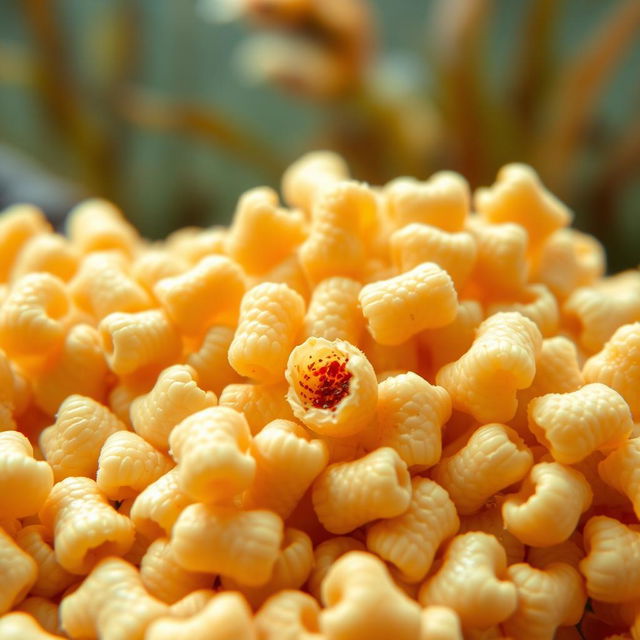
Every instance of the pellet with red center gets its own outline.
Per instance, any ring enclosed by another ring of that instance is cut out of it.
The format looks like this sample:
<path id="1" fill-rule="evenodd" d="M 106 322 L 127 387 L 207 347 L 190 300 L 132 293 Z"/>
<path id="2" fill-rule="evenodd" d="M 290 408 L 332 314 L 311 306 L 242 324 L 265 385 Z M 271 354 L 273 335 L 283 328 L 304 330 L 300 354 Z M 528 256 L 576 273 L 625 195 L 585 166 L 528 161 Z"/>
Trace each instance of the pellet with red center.
<path id="1" fill-rule="evenodd" d="M 334 437 L 346 437 L 362 431 L 374 419 L 377 400 L 377 381 L 374 369 L 365 356 L 357 347 L 344 340 L 329 341 L 322 338 L 311 337 L 291 352 L 285 376 L 289 384 L 287 399 L 295 416 L 316 433 Z"/>

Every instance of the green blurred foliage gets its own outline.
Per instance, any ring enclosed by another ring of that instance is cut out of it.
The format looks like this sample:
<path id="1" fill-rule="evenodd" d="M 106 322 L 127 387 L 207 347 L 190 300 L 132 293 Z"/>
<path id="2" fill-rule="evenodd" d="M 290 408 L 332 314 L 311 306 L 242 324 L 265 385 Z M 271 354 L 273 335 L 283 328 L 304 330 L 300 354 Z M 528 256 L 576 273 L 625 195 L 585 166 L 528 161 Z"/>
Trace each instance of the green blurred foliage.
<path id="1" fill-rule="evenodd" d="M 599 236 L 607 246 L 611 270 L 634 266 L 640 262 L 640 16 L 628 0 L 401 0 L 372 0 L 363 4 L 374 21 L 369 34 L 375 43 L 367 64 L 356 70 L 350 89 L 323 96 L 304 88 L 295 95 L 271 82 L 249 84 L 239 67 L 236 52 L 266 26 L 249 25 L 247 20 L 216 24 L 202 18 L 194 0 L 7 0 L 0 4 L 0 144 L 25 153 L 49 173 L 64 179 L 74 195 L 100 195 L 117 202 L 147 237 L 162 237 L 180 225 L 228 223 L 239 195 L 252 186 L 267 184 L 277 187 L 282 169 L 304 152 L 314 148 L 335 148 L 347 156 L 356 178 L 380 183 L 406 172 L 422 179 L 442 168 L 460 170 L 474 187 L 490 183 L 500 165 L 512 161 L 530 161 L 553 190 L 575 210 L 577 226 Z M 622 17 L 609 46 L 589 57 L 594 37 L 618 12 Z M 445 12 L 460 22 L 453 31 L 440 22 Z M 560 142 L 582 123 L 565 154 Z M 314 24 L 313 43 L 332 37 Z M 630 43 L 615 50 L 621 28 Z"/>

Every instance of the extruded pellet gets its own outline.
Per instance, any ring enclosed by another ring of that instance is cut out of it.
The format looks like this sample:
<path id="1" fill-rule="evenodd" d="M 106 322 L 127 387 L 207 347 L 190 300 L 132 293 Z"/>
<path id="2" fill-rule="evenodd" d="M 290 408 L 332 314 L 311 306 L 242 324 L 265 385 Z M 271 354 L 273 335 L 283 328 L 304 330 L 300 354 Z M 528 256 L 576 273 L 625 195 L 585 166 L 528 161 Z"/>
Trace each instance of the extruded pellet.
<path id="1" fill-rule="evenodd" d="M 460 514 L 467 515 L 479 510 L 494 494 L 525 477 L 533 463 L 532 453 L 524 444 L 515 431 L 504 425 L 493 423 L 476 429 L 464 446 L 451 456 L 443 457 L 432 474 L 434 480 L 448 492 Z"/>
<path id="2" fill-rule="evenodd" d="M 454 321 L 457 311 L 457 296 L 452 279 L 447 272 L 432 262 L 425 262 L 398 276 L 366 285 L 360 292 L 359 300 L 371 334 L 380 344 L 395 345 L 404 342 L 414 335 L 426 329 L 442 327 Z"/>
<path id="3" fill-rule="evenodd" d="M 623 444 L 633 429 L 632 417 L 628 406 L 624 400 L 616 391 L 600 383 L 591 383 L 574 392 L 559 394 L 549 394 L 533 399 L 528 406 L 529 427 L 540 443 L 546 446 L 556 460 L 564 464 L 573 464 L 581 461 L 595 450 L 610 451 Z"/>
<path id="4" fill-rule="evenodd" d="M 28 439 L 20 432 L 9 430 L 0 433 L 0 504 L 0 515 L 4 518 L 23 518 L 37 513 L 53 487 L 54 475 L 51 467 L 47 462 L 34 460 L 33 448 Z"/>
<path id="5" fill-rule="evenodd" d="M 78 576 L 66 571 L 57 561 L 53 547 L 53 537 L 44 526 L 35 524 L 24 527 L 16 533 L 15 540 L 19 547 L 31 556 L 36 563 L 38 568 L 36 580 L 30 590 L 31 594 L 47 598 L 56 596 L 77 580 Z"/>
<path id="6" fill-rule="evenodd" d="M 470 209 L 470 195 L 468 183 L 461 175 L 451 171 L 440 171 L 432 175 L 429 180 L 422 182 L 413 179 L 401 178 L 394 180 L 385 187 L 384 194 L 386 205 L 391 219 L 398 228 L 414 223 L 427 224 L 451 232 L 462 231 Z"/>
<path id="7" fill-rule="evenodd" d="M 80 476 L 95 477 L 101 448 L 110 435 L 126 428 L 108 408 L 90 398 L 79 395 L 71 395 L 63 402 L 58 411 L 55 423 L 41 432 L 40 439 L 40 446 L 47 462 L 51 465 L 56 481 L 72 476 Z"/>
<path id="8" fill-rule="evenodd" d="M 302 212 L 294 210 L 290 211 L 278 207 L 278 197 L 275 191 L 268 187 L 258 187 L 245 192 L 240 199 L 228 234 L 227 247 L 229 256 L 238 262 L 248 274 L 262 274 L 273 268 L 287 258 L 306 237 L 306 220 Z"/>
<path id="9" fill-rule="evenodd" d="M 361 284 L 353 279 L 342 277 L 332 277 L 319 282 L 314 289 L 311 298 L 304 320 L 304 338 L 313 337 L 334 340 L 341 339 L 358 346 L 364 327 L 364 319 L 360 309 L 358 297 L 361 289 Z"/>
<path id="10" fill-rule="evenodd" d="M 327 530 L 336 534 L 347 533 L 366 523 L 379 518 L 391 518 L 402 514 L 409 506 L 411 498 L 411 484 L 406 465 L 394 450 L 388 447 L 382 447 L 355 461 L 332 464 L 323 471 L 313 484 L 313 505 L 320 521 Z"/>
<path id="11" fill-rule="evenodd" d="M 192 414 L 217 404 L 217 399 L 214 393 L 205 391 L 198 386 L 199 379 L 196 372 L 191 366 L 178 364 L 167 368 L 160 373 L 152 390 L 132 401 L 130 408 L 130 418 L 134 431 L 163 453 L 169 450 L 169 436 L 173 428 L 185 418 Z"/>
<path id="12" fill-rule="evenodd" d="M 262 640 L 323 640 L 323 636 L 315 631 L 318 627 L 319 623 L 320 606 L 316 600 L 308 594 L 301 591 L 291 590 L 282 590 L 266 600 L 253 618 L 258 636 Z"/>
<path id="13" fill-rule="evenodd" d="M 302 331 L 305 308 L 304 300 L 298 293 L 284 284 L 264 283 L 251 288 L 244 296 L 240 308 L 240 316 L 234 337 L 229 347 L 228 356 L 230 364 L 239 374 L 263 382 L 276 382 L 282 379 L 288 357 Z"/>
<path id="14" fill-rule="evenodd" d="M 534 466 L 523 483 L 518 493 L 507 496 L 502 507 L 505 528 L 525 544 L 534 547 L 551 546 L 566 541 L 576 528 L 581 514 L 590 507 L 592 499 L 592 491 L 589 484 L 580 472 L 567 466 L 554 462 L 542 462 Z"/>
<path id="15" fill-rule="evenodd" d="M 423 579 L 431 567 L 435 554 L 442 542 L 456 534 L 460 524 L 455 506 L 444 489 L 428 478 L 415 477 L 412 481 L 412 497 L 408 509 L 398 517 L 381 520 L 368 529 L 366 538 L 367 548 L 384 560 L 393 564 L 400 570 L 402 578 L 411 583 L 419 582 Z"/>
<path id="16" fill-rule="evenodd" d="M 251 606 L 256 610 L 269 597 L 283 590 L 301 588 L 306 581 L 312 569 L 314 558 L 312 543 L 308 535 L 302 531 L 288 526 L 284 531 L 281 547 L 270 576 L 266 583 L 258 586 L 246 586 L 230 577 L 222 577 L 222 585 L 225 589 L 238 591 L 243 594 Z"/>
<path id="17" fill-rule="evenodd" d="M 197 503 L 184 508 L 174 525 L 171 540 L 171 549 L 179 565 L 191 571 L 201 571 L 227 576 L 244 585 L 257 586 L 266 583 L 270 577 L 279 554 L 283 537 L 283 522 L 275 513 L 264 510 L 242 511 L 232 507 L 208 505 Z"/>
<path id="18" fill-rule="evenodd" d="M 470 414 L 480 422 L 505 422 L 514 417 L 517 407 L 516 392 L 531 385 L 535 375 L 535 361 L 542 344 L 542 337 L 537 327 L 531 320 L 516 312 L 503 312 L 489 317 L 478 327 L 475 340 L 469 350 L 456 361 L 442 367 L 436 377 L 437 384 L 448 390 L 454 408 Z"/>
<path id="19" fill-rule="evenodd" d="M 471 273 L 475 262 L 477 252 L 475 238 L 468 232 L 449 233 L 433 226 L 416 223 L 412 223 L 397 230 L 390 236 L 390 249 L 393 262 L 397 270 L 401 273 L 413 269 L 424 262 L 431 262 L 437 264 L 449 274 L 457 291 L 461 291 L 466 283 Z"/>
<path id="20" fill-rule="evenodd" d="M 105 357 L 111 370 L 119 376 L 143 372 L 150 369 L 160 370 L 174 362 L 181 350 L 180 338 L 175 328 L 163 311 L 155 309 L 136 313 L 126 313 L 118 312 L 110 314 L 101 321 L 98 328 Z"/>
<path id="21" fill-rule="evenodd" d="M 63 628 L 74 638 L 100 638 L 104 640 L 143 640 L 146 628 L 155 619 L 168 613 L 168 606 L 147 593 L 142 583 L 137 569 L 120 558 L 108 557 L 101 561 L 77 590 L 63 598 L 60 607 L 60 615 Z"/>
<path id="22" fill-rule="evenodd" d="M 182 274 L 158 281 L 154 287 L 154 294 L 166 310 L 172 321 L 183 334 L 199 336 L 214 323 L 234 322 L 237 316 L 241 300 L 245 290 L 245 276 L 239 265 L 225 256 L 214 255 L 205 257 L 196 265 Z"/>
<path id="23" fill-rule="evenodd" d="M 288 518 L 312 482 L 326 466 L 328 461 L 327 445 L 321 439 L 313 439 L 305 428 L 295 422 L 284 420 L 275 420 L 268 424 L 252 440 L 250 452 L 256 463 L 255 480 L 242 499 L 245 508 L 254 509 L 259 508 L 272 510 L 284 519 Z"/>
<path id="24" fill-rule="evenodd" d="M 44 630 L 32 616 L 23 612 L 13 612 L 0 617 L 0 636 L 5 640 L 23 640 L 28 637 L 31 640 L 63 640 L 63 636 L 53 635 Z"/>
<path id="25" fill-rule="evenodd" d="M 247 489 L 253 482 L 256 464 L 249 452 L 251 434 L 246 420 L 241 413 L 226 407 L 211 407 L 193 414 L 182 421 L 174 428 L 169 437 L 170 453 L 178 464 L 178 479 L 181 489 L 193 499 L 205 502 L 223 501 L 232 498 Z"/>
<path id="26" fill-rule="evenodd" d="M 32 357 L 41 359 L 61 344 L 66 332 L 65 322 L 71 306 L 71 301 L 64 282 L 55 276 L 48 273 L 33 273 L 25 276 L 13 285 L 8 296 L 0 308 L 0 347 L 11 357 L 21 358 Z"/>
<path id="27" fill-rule="evenodd" d="M 257 640 L 251 617 L 251 611 L 245 601 L 240 594 L 228 592 L 215 594 L 203 608 L 192 616 L 182 619 L 167 616 L 158 618 L 151 623 L 145 635 L 145 640 Z"/>
<path id="28" fill-rule="evenodd" d="M 359 551 L 351 551 L 339 558 L 329 570 L 322 586 L 322 599 L 325 607 L 320 614 L 320 631 L 329 639 L 348 638 L 355 640 L 385 640 L 392 636 L 395 640 L 413 640 L 418 637 L 420 626 L 420 608 L 417 603 L 405 595 L 393 582 L 383 562 L 371 554 Z"/>
<path id="29" fill-rule="evenodd" d="M 94 481 L 88 478 L 70 477 L 56 483 L 40 511 L 40 519 L 49 535 L 53 534 L 56 559 L 62 567 L 71 573 L 83 575 L 89 573 L 102 558 L 127 553 L 134 541 L 134 526 L 129 518 L 116 512 Z"/>
<path id="30" fill-rule="evenodd" d="M 117 431 L 109 436 L 104 443 L 100 452 L 96 481 L 98 486 L 110 500 L 119 501 L 136 496 L 150 484 L 169 471 L 174 466 L 174 462 L 168 457 L 156 449 L 139 435 L 128 431 Z"/>
<path id="31" fill-rule="evenodd" d="M 499 170 L 496 181 L 491 187 L 478 189 L 473 197 L 478 212 L 491 223 L 499 223 L 510 222 L 519 224 L 526 230 L 532 249 L 536 249 L 547 237 L 557 230 L 569 225 L 573 217 L 569 209 L 547 190 L 545 189 L 535 171 L 530 167 L 523 164 L 513 163 L 504 166 Z"/>
<path id="32" fill-rule="evenodd" d="M 37 564 L 30 555 L 20 548 L 12 538 L 0 526 L 0 566 L 2 566 L 2 581 L 0 581 L 0 616 L 10 610 L 23 600 L 37 579 L 38 569 Z"/>
<path id="33" fill-rule="evenodd" d="M 515 586 L 508 579 L 505 550 L 493 536 L 478 532 L 471 532 L 456 536 L 447 548 L 441 568 L 424 583 L 419 594 L 419 600 L 422 606 L 435 605 L 442 605 L 450 607 L 457 613 L 464 628 L 485 628 L 504 621 L 517 609 L 517 592 Z"/>

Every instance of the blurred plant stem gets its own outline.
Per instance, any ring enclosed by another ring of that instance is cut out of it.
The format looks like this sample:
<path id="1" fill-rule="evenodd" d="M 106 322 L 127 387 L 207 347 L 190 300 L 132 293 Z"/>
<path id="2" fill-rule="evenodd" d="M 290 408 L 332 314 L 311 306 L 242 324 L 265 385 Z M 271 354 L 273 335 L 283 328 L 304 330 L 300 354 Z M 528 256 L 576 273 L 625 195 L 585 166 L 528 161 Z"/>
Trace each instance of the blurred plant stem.
<path id="1" fill-rule="evenodd" d="M 119 106 L 123 116 L 133 123 L 144 128 L 168 132 L 175 132 L 188 135 L 215 146 L 221 146 L 242 160 L 262 170 L 272 179 L 278 179 L 286 166 L 284 160 L 278 157 L 272 149 L 252 135 L 243 127 L 232 124 L 226 114 L 220 114 L 210 106 L 204 107 L 181 102 L 176 102 L 148 91 L 138 90 L 128 90 L 122 95 Z"/>
<path id="2" fill-rule="evenodd" d="M 107 196 L 114 191 L 116 165 L 112 156 L 108 137 L 93 114 L 86 96 L 70 68 L 64 44 L 65 40 L 54 11 L 54 4 L 48 0 L 24 0 L 21 4 L 26 25 L 31 36 L 35 53 L 34 66 L 34 85 L 49 118 L 57 132 L 64 137 L 72 151 L 73 169 L 80 181 L 94 194 Z"/>
<path id="3" fill-rule="evenodd" d="M 567 192 L 572 172 L 566 170 L 576 164 L 576 156 L 588 141 L 587 130 L 602 94 L 604 85 L 611 79 L 614 70 L 640 33 L 640 0 L 624 0 L 613 9 L 608 17 L 597 30 L 557 74 L 554 85 L 554 91 L 549 98 L 548 125 L 538 133 L 536 147 L 533 153 L 533 163 L 543 169 L 546 182 L 552 190 L 562 195 Z"/>

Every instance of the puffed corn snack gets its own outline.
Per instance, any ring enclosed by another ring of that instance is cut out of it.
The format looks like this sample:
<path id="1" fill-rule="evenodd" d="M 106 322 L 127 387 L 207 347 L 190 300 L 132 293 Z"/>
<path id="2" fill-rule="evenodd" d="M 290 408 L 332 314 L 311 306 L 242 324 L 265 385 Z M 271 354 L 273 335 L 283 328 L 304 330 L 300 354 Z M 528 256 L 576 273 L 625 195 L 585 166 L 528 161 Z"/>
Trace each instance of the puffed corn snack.
<path id="1" fill-rule="evenodd" d="M 203 640 L 419 640 L 597 638 L 640 638 L 640 271 L 605 276 L 604 250 L 596 240 L 569 227 L 572 212 L 544 188 L 533 169 L 517 163 L 502 168 L 494 185 L 471 192 L 463 176 L 443 170 L 426 182 L 403 176 L 379 188 L 355 181 L 339 155 L 317 151 L 301 158 L 284 173 L 281 202 L 275 189 L 261 186 L 242 195 L 229 228 L 182 229 L 160 243 L 143 240 L 117 207 L 101 199 L 86 200 L 69 213 L 64 234 L 55 233 L 40 210 L 24 203 L 0 212 L 0 639 Z"/>

